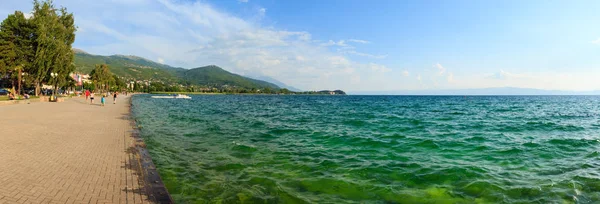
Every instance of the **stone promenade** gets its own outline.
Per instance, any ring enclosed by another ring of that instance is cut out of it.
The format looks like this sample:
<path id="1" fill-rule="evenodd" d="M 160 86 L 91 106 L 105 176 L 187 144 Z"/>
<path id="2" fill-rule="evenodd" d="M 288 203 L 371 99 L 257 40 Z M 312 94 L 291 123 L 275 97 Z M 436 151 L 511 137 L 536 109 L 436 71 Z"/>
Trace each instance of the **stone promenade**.
<path id="1" fill-rule="evenodd" d="M 138 179 L 139 172 L 135 166 L 139 163 L 133 150 L 135 140 L 131 136 L 132 127 L 128 119 L 128 98 L 121 95 L 117 104 L 112 104 L 112 98 L 107 98 L 106 107 L 99 106 L 99 96 L 95 101 L 96 105 L 90 105 L 81 98 L 74 98 L 61 103 L 37 103 L 0 106 L 0 203 L 149 203 L 142 186 L 142 179 Z"/>

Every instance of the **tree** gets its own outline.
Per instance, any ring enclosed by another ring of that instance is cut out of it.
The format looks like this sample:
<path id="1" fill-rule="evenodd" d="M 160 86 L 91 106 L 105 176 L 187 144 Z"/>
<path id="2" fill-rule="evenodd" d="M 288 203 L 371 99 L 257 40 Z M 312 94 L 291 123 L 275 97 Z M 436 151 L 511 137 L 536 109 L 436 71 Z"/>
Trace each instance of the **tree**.
<path id="1" fill-rule="evenodd" d="M 93 83 L 84 82 L 83 85 L 83 87 L 84 89 L 92 91 L 92 92 L 96 90 L 96 85 Z"/>
<path id="2" fill-rule="evenodd" d="M 99 84 L 101 92 L 105 92 L 110 89 L 110 84 L 113 79 L 113 75 L 110 71 L 108 65 L 104 64 L 100 64 L 102 65 L 96 65 L 94 69 L 91 71 L 90 75 L 91 79 L 97 87 Z M 98 89 L 98 87 L 95 88 Z"/>
<path id="3" fill-rule="evenodd" d="M 50 73 L 55 73 L 59 75 L 55 79 L 63 79 L 65 75 L 69 75 L 74 69 L 73 62 L 74 54 L 72 50 L 72 44 L 75 39 L 75 34 L 76 28 L 74 24 L 74 18 L 72 13 L 68 13 L 66 9 L 62 8 L 58 10 L 54 8 L 51 0 L 44 1 L 34 0 L 34 5 L 32 21 L 35 26 L 34 34 L 35 38 L 33 45 L 36 54 L 33 56 L 31 74 L 36 87 L 36 94 L 38 96 L 40 84 L 50 81 Z M 55 81 L 56 86 L 59 81 Z"/>
<path id="4" fill-rule="evenodd" d="M 279 92 L 282 94 L 288 94 L 291 92 L 286 88 L 282 88 L 284 89 L 280 89 Z"/>
<path id="5" fill-rule="evenodd" d="M 70 89 L 72 91 L 76 88 L 77 84 L 77 83 L 74 78 L 73 78 L 69 75 L 68 75 L 61 81 L 63 81 L 60 86 L 66 89 Z"/>
<path id="6" fill-rule="evenodd" d="M 33 26 L 30 20 L 26 19 L 23 13 L 19 11 L 15 11 L 15 13 L 8 16 L 0 25 L 0 75 L 7 75 L 9 80 L 11 80 L 12 88 L 14 91 L 16 83 L 16 93 L 21 93 L 22 88 L 21 79 L 26 68 L 30 66 L 30 61 L 33 54 L 33 48 L 32 44 L 34 39 Z"/>
<path id="7" fill-rule="evenodd" d="M 135 83 L 134 81 L 133 90 L 135 92 L 142 92 L 143 90 L 142 86 L 136 81 Z"/>
<path id="8" fill-rule="evenodd" d="M 112 78 L 113 84 L 113 86 L 111 88 L 112 91 L 124 91 L 122 90 L 126 89 L 126 83 L 116 75 L 113 74 Z"/>

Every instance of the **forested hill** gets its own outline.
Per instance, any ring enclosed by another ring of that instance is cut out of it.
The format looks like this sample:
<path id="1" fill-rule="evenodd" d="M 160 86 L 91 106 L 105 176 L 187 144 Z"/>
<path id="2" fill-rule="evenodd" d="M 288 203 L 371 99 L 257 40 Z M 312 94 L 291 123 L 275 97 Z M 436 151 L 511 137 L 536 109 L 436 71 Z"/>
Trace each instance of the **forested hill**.
<path id="1" fill-rule="evenodd" d="M 231 73 L 217 66 L 213 65 L 191 69 L 186 69 L 174 67 L 167 65 L 158 63 L 141 57 L 124 55 L 115 55 L 107 56 L 93 55 L 80 50 L 75 50 L 75 64 L 77 72 L 89 74 L 96 64 L 107 64 L 111 72 L 121 77 L 138 80 L 149 80 L 161 82 L 168 84 L 174 83 L 206 86 L 215 87 L 225 87 L 229 86 L 236 87 L 240 87 L 248 89 L 262 89 L 266 88 L 279 89 L 277 85 L 267 82 L 246 77 Z"/>
<path id="2" fill-rule="evenodd" d="M 117 55 L 107 56 L 93 55 L 80 51 L 76 51 L 75 56 L 75 64 L 77 72 L 86 73 L 86 74 L 91 72 L 96 64 L 108 64 L 110 71 L 118 76 L 128 78 L 139 80 L 147 80 L 152 79 L 165 82 L 166 83 L 171 83 L 180 82 L 176 74 L 178 68 L 172 67 L 158 63 L 139 57 L 133 56 Z"/>
<path id="3" fill-rule="evenodd" d="M 279 87 L 277 85 L 267 82 L 259 80 L 249 78 L 235 74 L 233 74 L 217 66 L 213 65 L 206 66 L 187 70 L 181 73 L 181 78 L 190 83 L 195 84 L 211 86 L 222 84 L 235 84 L 240 87 L 253 88 L 257 89 L 266 88 L 278 89 Z"/>

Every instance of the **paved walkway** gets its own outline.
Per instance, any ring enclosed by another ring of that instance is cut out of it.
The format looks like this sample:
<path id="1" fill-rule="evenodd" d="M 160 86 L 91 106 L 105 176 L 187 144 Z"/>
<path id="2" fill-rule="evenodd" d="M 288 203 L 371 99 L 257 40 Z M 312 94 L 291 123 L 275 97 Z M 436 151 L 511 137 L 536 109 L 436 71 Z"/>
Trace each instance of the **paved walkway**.
<path id="1" fill-rule="evenodd" d="M 99 96 L 95 106 L 88 104 L 82 99 L 76 98 L 60 103 L 38 103 L 0 106 L 0 203 L 149 203 L 137 175 L 137 170 L 133 166 L 137 161 L 133 152 L 134 140 L 131 136 L 131 128 L 128 119 L 128 98 L 122 96 L 116 105 L 112 103 L 112 98 L 107 98 L 107 104 L 103 107 L 99 106 Z"/>

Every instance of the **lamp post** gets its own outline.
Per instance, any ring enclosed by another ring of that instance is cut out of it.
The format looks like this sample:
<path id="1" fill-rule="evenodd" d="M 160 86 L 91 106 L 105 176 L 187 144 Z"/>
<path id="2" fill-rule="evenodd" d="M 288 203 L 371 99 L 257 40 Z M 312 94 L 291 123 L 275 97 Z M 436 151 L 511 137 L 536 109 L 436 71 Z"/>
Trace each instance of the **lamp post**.
<path id="1" fill-rule="evenodd" d="M 25 95 L 22 93 L 26 92 L 22 89 L 22 86 L 25 82 L 25 77 L 26 73 L 25 72 L 21 72 L 21 80 L 20 82 L 22 83 L 19 83 L 19 89 L 20 93 L 18 94 L 23 95 Z"/>
<path id="2" fill-rule="evenodd" d="M 51 95 L 55 96 L 56 88 L 56 82 L 55 84 L 56 79 L 55 79 L 58 75 L 58 74 L 53 72 L 52 74 L 51 72 L 51 76 L 53 80 L 52 79 L 53 83 L 53 89 L 54 87 L 53 94 Z"/>

